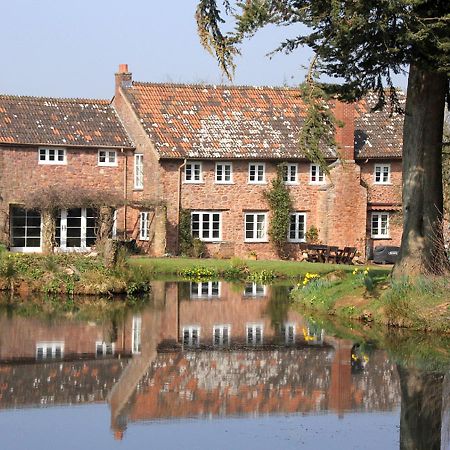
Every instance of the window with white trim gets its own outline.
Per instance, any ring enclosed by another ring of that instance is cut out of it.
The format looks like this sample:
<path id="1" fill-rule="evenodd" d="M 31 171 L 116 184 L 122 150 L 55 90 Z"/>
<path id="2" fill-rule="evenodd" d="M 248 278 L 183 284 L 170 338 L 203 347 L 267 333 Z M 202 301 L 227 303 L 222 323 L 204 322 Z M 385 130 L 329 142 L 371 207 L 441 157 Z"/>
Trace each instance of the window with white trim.
<path id="1" fill-rule="evenodd" d="M 265 163 L 249 163 L 248 170 L 248 183 L 255 184 L 263 184 L 266 182 L 265 177 Z"/>
<path id="2" fill-rule="evenodd" d="M 391 168 L 390 164 L 375 164 L 374 173 L 374 183 L 377 184 L 390 184 L 391 180 Z"/>
<path id="3" fill-rule="evenodd" d="M 265 285 L 254 283 L 247 283 L 244 288 L 244 296 L 247 297 L 262 297 L 266 295 L 266 292 L 267 288 Z"/>
<path id="4" fill-rule="evenodd" d="M 218 162 L 215 166 L 215 182 L 218 184 L 231 184 L 233 181 L 232 163 L 230 162 Z"/>
<path id="5" fill-rule="evenodd" d="M 201 183 L 202 181 L 202 163 L 200 162 L 187 162 L 185 166 L 184 172 L 185 174 L 185 180 L 183 180 L 187 183 Z"/>
<path id="6" fill-rule="evenodd" d="M 197 238 L 203 241 L 221 241 L 221 212 L 209 212 L 195 211 L 191 213 L 191 230 L 193 238 Z"/>
<path id="7" fill-rule="evenodd" d="M 39 211 L 35 210 L 29 210 L 16 206 L 11 206 L 10 215 L 11 245 L 12 250 L 28 251 L 39 250 L 41 246 L 41 215 Z"/>
<path id="8" fill-rule="evenodd" d="M 267 241 L 267 213 L 245 213 L 245 219 L 244 217 L 245 227 L 245 242 L 262 242 Z"/>
<path id="9" fill-rule="evenodd" d="M 298 164 L 296 163 L 291 163 L 287 164 L 283 164 L 283 180 L 285 184 L 298 184 Z"/>
<path id="10" fill-rule="evenodd" d="M 389 212 L 373 212 L 371 216 L 371 238 L 389 238 Z"/>
<path id="11" fill-rule="evenodd" d="M 139 219 L 139 240 L 149 240 L 149 219 L 150 213 L 148 212 L 140 212 Z"/>
<path id="12" fill-rule="evenodd" d="M 39 160 L 39 164 L 60 165 L 67 164 L 66 153 L 66 149 L 62 148 L 39 148 L 38 151 Z"/>
<path id="13" fill-rule="evenodd" d="M 246 341 L 248 345 L 262 345 L 263 341 L 263 324 L 257 323 L 253 324 L 247 324 L 246 329 Z"/>
<path id="14" fill-rule="evenodd" d="M 135 154 L 134 157 L 134 189 L 143 189 L 144 185 L 144 163 L 143 159 L 144 155 L 142 154 Z"/>
<path id="15" fill-rule="evenodd" d="M 231 328 L 229 324 L 225 325 L 214 325 L 213 328 L 213 346 L 216 346 L 220 347 L 225 346 L 229 346 L 230 344 L 230 328 Z"/>
<path id="16" fill-rule="evenodd" d="M 36 359 L 40 360 L 45 359 L 62 359 L 64 352 L 64 342 L 59 341 L 57 342 L 38 342 L 36 345 Z"/>
<path id="17" fill-rule="evenodd" d="M 284 323 L 281 328 L 281 333 L 284 338 L 284 341 L 286 345 L 293 345 L 295 342 L 295 324 L 289 323 Z"/>
<path id="18" fill-rule="evenodd" d="M 116 150 L 99 150 L 98 153 L 98 165 L 101 166 L 117 166 L 117 154 Z"/>
<path id="19" fill-rule="evenodd" d="M 110 342 L 98 341 L 96 341 L 95 346 L 96 353 L 95 351 L 96 356 L 103 356 L 114 355 L 115 351 L 115 344 Z"/>
<path id="20" fill-rule="evenodd" d="M 140 354 L 141 352 L 141 337 L 142 323 L 142 319 L 140 315 L 135 315 L 132 319 L 132 354 Z"/>
<path id="21" fill-rule="evenodd" d="M 217 281 L 210 281 L 208 282 L 191 282 L 190 289 L 190 298 L 215 298 L 220 296 L 221 282 Z"/>
<path id="22" fill-rule="evenodd" d="M 324 172 L 322 168 L 319 164 L 311 164 L 310 167 L 310 183 L 313 184 L 324 184 L 325 182 L 325 177 Z"/>
<path id="23" fill-rule="evenodd" d="M 294 212 L 296 213 L 290 213 L 290 222 L 288 236 L 288 242 L 305 242 L 306 222 L 306 214 L 304 213 Z"/>
<path id="24" fill-rule="evenodd" d="M 196 326 L 186 326 L 182 328 L 182 343 L 184 347 L 199 347 L 200 343 L 200 327 Z"/>
<path id="25" fill-rule="evenodd" d="M 307 343 L 315 345 L 322 345 L 324 340 L 325 332 L 318 324 L 314 323 L 309 323 L 307 327 L 306 332 L 306 334 L 304 330 L 304 336 Z"/>

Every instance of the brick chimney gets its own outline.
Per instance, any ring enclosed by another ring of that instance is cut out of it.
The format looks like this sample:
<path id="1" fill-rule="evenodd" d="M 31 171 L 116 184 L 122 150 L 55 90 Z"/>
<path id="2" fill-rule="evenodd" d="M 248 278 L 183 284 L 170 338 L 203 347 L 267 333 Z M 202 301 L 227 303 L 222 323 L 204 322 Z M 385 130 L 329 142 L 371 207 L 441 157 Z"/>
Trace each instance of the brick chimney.
<path id="1" fill-rule="evenodd" d="M 336 129 L 336 141 L 341 161 L 354 161 L 354 140 L 355 126 L 354 122 L 355 118 L 355 111 L 353 103 L 347 103 L 336 101 L 334 109 L 335 118 L 339 122 L 343 123 L 343 127 L 337 126 Z"/>
<path id="2" fill-rule="evenodd" d="M 115 86 L 116 92 L 116 94 L 119 88 L 124 88 L 131 87 L 132 83 L 132 73 L 128 71 L 128 64 L 120 64 L 119 67 L 118 71 L 115 75 Z"/>

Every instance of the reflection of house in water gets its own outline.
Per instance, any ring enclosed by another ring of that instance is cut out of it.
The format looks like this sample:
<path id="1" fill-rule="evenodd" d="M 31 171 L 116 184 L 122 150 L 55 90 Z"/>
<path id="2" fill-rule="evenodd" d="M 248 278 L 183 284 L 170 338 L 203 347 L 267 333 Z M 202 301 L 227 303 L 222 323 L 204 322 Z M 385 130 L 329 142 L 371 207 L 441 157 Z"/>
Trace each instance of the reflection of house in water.
<path id="1" fill-rule="evenodd" d="M 108 393 L 119 378 L 132 352 L 131 318 L 121 323 L 110 321 L 101 324 L 64 319 L 45 320 L 34 318 L 0 315 L 0 408 L 26 407 L 45 405 L 56 405 L 78 403 L 104 402 Z"/>
<path id="2" fill-rule="evenodd" d="M 112 391 L 109 400 L 111 406 L 112 424 L 116 437 L 120 437 L 129 422 L 167 418 L 200 417 L 288 413 L 314 413 L 333 410 L 339 414 L 351 410 L 367 411 L 390 410 L 399 405 L 399 390 L 395 367 L 382 351 L 374 351 L 362 370 L 352 371 L 352 342 L 327 338 L 322 329 L 313 323 L 309 323 L 296 313 L 288 310 L 273 313 L 271 288 L 251 283 L 243 287 L 217 282 L 186 283 L 179 288 L 175 283 L 167 283 L 163 297 L 159 302 L 161 308 L 152 313 L 156 315 L 151 322 L 148 309 L 142 316 L 143 349 L 140 356 L 133 359 Z M 152 343 L 145 337 L 147 323 L 152 327 Z"/>

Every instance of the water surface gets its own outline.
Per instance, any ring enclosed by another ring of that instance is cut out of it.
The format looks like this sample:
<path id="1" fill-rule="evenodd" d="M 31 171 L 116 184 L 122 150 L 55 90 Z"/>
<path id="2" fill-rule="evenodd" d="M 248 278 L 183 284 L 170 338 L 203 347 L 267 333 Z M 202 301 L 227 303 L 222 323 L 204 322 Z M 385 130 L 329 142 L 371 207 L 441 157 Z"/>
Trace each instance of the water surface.
<path id="1" fill-rule="evenodd" d="M 98 449 L 121 448 L 192 449 L 342 449 L 450 449 L 450 385 L 448 340 L 432 336 L 380 331 L 371 327 L 331 322 L 299 315 L 288 302 L 289 286 L 235 285 L 222 282 L 189 283 L 153 282 L 151 301 L 143 307 L 86 314 L 82 312 L 48 313 L 12 308 L 0 312 L 0 413 L 1 449 L 87 448 Z"/>

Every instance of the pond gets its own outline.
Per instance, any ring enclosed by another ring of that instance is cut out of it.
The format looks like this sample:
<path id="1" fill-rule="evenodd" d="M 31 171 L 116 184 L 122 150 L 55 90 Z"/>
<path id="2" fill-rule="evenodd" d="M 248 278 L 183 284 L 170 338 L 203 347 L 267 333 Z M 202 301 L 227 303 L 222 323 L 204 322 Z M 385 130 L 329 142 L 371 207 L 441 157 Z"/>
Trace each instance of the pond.
<path id="1" fill-rule="evenodd" d="M 0 413 L 1 449 L 129 449 L 133 448 L 176 449 L 450 449 L 450 338 L 380 329 L 361 324 L 332 322 L 328 319 L 301 316 L 289 302 L 289 286 L 266 286 L 253 283 L 239 285 L 222 282 L 187 282 L 153 281 L 151 300 L 143 306 L 88 312 L 82 310 L 59 313 L 8 307 L 0 311 Z"/>

